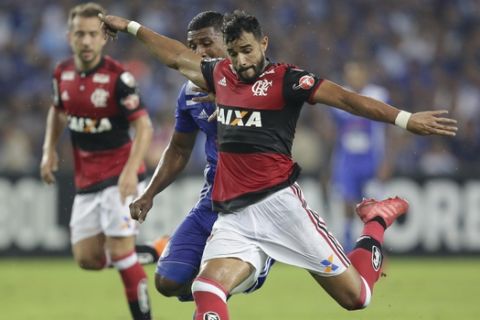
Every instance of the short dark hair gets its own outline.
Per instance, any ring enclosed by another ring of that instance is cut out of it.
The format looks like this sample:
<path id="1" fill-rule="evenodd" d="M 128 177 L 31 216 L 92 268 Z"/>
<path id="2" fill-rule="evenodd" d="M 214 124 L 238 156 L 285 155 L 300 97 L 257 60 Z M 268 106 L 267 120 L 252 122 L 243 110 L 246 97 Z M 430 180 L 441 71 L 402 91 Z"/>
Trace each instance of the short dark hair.
<path id="1" fill-rule="evenodd" d="M 236 10 L 231 13 L 225 15 L 223 22 L 222 30 L 224 37 L 225 44 L 238 39 L 241 35 L 243 31 L 244 32 L 252 33 L 257 40 L 260 40 L 263 36 L 263 32 L 259 22 L 255 16 L 249 14 L 244 11 L 240 10 Z"/>
<path id="2" fill-rule="evenodd" d="M 98 17 L 99 12 L 100 13 L 104 15 L 107 14 L 105 10 L 100 4 L 92 2 L 88 2 L 88 3 L 81 4 L 74 7 L 70 10 L 68 20 L 68 27 L 71 28 L 72 26 L 73 19 L 77 16 L 84 17 Z"/>
<path id="3" fill-rule="evenodd" d="M 209 27 L 213 27 L 217 31 L 221 31 L 223 20 L 223 14 L 213 11 L 205 11 L 196 15 L 188 24 L 187 31 L 193 31 Z"/>

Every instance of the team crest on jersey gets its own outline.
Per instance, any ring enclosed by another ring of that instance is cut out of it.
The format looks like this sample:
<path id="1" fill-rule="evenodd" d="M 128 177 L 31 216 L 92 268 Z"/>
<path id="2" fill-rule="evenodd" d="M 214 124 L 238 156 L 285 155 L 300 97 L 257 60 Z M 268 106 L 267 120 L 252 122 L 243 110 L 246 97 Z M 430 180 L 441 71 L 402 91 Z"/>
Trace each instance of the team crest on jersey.
<path id="1" fill-rule="evenodd" d="M 109 96 L 109 92 L 104 89 L 100 88 L 97 88 L 92 94 L 90 98 L 91 101 L 94 106 L 98 108 L 107 106 L 107 101 Z"/>
<path id="2" fill-rule="evenodd" d="M 61 80 L 64 81 L 70 81 L 74 80 L 75 76 L 75 72 L 73 71 L 63 71 L 61 74 Z"/>
<path id="3" fill-rule="evenodd" d="M 140 103 L 140 99 L 138 94 L 131 94 L 121 100 L 121 104 L 127 109 L 129 110 L 133 110 L 137 108 L 138 107 Z"/>
<path id="4" fill-rule="evenodd" d="M 298 84 L 294 84 L 293 87 L 294 90 L 302 89 L 307 90 L 313 87 L 315 81 L 312 75 L 303 75 L 299 80 Z"/>
<path id="5" fill-rule="evenodd" d="M 267 96 L 267 92 L 270 87 L 272 87 L 273 83 L 273 81 L 269 81 L 266 79 L 262 79 L 264 80 L 258 80 L 254 83 L 252 87 L 252 91 L 254 96 Z"/>
<path id="6" fill-rule="evenodd" d="M 102 83 L 104 84 L 109 82 L 110 80 L 110 76 L 108 74 L 96 73 L 93 77 L 92 81 L 96 83 Z"/>
<path id="7" fill-rule="evenodd" d="M 244 111 L 234 110 L 230 109 L 226 110 L 223 108 L 219 108 L 217 118 L 217 122 L 225 125 L 234 126 L 257 127 L 262 127 L 261 111 Z"/>
<path id="8" fill-rule="evenodd" d="M 80 117 L 72 116 L 68 116 L 68 125 L 69 129 L 76 132 L 87 133 L 98 133 L 111 130 L 112 129 L 112 125 L 109 119 L 107 118 L 96 119 Z"/>
<path id="9" fill-rule="evenodd" d="M 219 316 L 216 312 L 210 311 L 209 311 L 205 313 L 203 317 L 203 320 L 221 320 Z"/>

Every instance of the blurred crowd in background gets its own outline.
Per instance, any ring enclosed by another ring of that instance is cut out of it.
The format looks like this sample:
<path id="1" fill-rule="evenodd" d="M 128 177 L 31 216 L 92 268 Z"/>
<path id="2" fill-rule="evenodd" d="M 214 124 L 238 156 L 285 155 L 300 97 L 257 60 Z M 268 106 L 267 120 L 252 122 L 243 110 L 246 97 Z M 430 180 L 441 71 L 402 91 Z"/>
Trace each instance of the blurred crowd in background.
<path id="1" fill-rule="evenodd" d="M 98 0 L 110 13 L 134 19 L 165 35 L 185 41 L 187 22 L 200 11 L 213 10 L 224 12 L 239 8 L 256 15 L 270 39 L 268 55 L 271 60 L 296 64 L 325 78 L 344 84 L 343 66 L 354 59 L 368 65 L 370 82 L 384 87 L 390 92 L 390 104 L 412 112 L 430 109 L 447 109 L 459 122 L 459 132 L 455 138 L 428 138 L 415 136 L 393 126 L 388 132 L 387 147 L 389 151 L 392 174 L 438 176 L 462 174 L 480 170 L 480 0 L 410 0 L 394 1 L 372 0 L 266 0 L 259 1 L 213 0 L 132 0 L 126 1 Z M 64 0 L 1 0 L 0 7 L 0 91 L 2 104 L 0 110 L 0 172 L 37 174 L 40 160 L 46 114 L 51 102 L 51 74 L 56 63 L 70 56 L 70 51 L 66 37 L 68 10 L 82 1 Z M 106 45 L 106 53 L 122 62 L 137 78 L 143 100 L 154 122 L 155 136 L 147 161 L 150 168 L 154 168 L 170 137 L 174 124 L 174 111 L 178 91 L 185 80 L 176 72 L 163 67 L 143 46 L 127 35 L 120 35 L 117 40 Z M 305 106 L 299 123 L 294 153 L 297 160 L 307 172 L 316 174 L 325 170 L 328 160 L 327 156 L 332 136 L 325 133 L 324 106 Z M 72 164 L 69 143 L 63 143 L 59 149 L 62 159 L 60 170 L 71 170 Z M 189 165 L 190 171 L 203 167 L 202 143 L 198 143 Z"/>

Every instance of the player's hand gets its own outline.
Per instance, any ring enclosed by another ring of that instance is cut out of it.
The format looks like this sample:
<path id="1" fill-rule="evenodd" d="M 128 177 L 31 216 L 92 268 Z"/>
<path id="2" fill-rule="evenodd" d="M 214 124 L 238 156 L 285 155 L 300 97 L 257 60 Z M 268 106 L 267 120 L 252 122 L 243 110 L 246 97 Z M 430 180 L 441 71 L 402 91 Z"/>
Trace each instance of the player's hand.
<path id="1" fill-rule="evenodd" d="M 407 130 L 416 134 L 423 135 L 434 135 L 451 136 L 455 136 L 458 129 L 456 125 L 457 121 L 453 119 L 449 118 L 442 117 L 442 115 L 448 114 L 448 110 L 440 110 L 436 111 L 429 111 L 419 112 L 412 114 L 407 124 Z"/>
<path id="2" fill-rule="evenodd" d="M 129 205 L 130 213 L 132 219 L 136 220 L 140 223 L 144 222 L 149 211 L 152 208 L 153 204 L 153 197 L 150 196 L 145 193 L 144 192 L 141 196 L 136 199 Z"/>
<path id="3" fill-rule="evenodd" d="M 127 32 L 127 27 L 130 20 L 117 16 L 111 15 L 107 15 L 99 14 L 99 18 L 102 22 L 102 28 L 105 33 L 106 36 L 112 39 L 116 39 L 118 31 L 123 32 Z"/>
<path id="4" fill-rule="evenodd" d="M 215 103 L 215 101 L 216 97 L 214 93 L 209 92 L 199 87 L 194 86 L 193 88 L 192 86 L 192 91 L 193 91 L 205 94 L 206 95 L 200 96 L 196 96 L 192 98 L 193 101 L 201 103 L 205 102 L 206 103 Z"/>
<path id="5" fill-rule="evenodd" d="M 58 155 L 56 151 L 53 151 L 49 152 L 44 152 L 44 153 L 41 160 L 40 168 L 40 172 L 42 180 L 48 184 L 52 184 L 56 181 L 55 177 L 53 173 L 57 171 L 58 169 Z"/>
<path id="6" fill-rule="evenodd" d="M 119 178 L 118 183 L 119 191 L 122 204 L 126 204 L 125 203 L 128 197 L 133 197 L 137 196 L 138 178 L 136 171 L 125 168 L 122 172 Z"/>

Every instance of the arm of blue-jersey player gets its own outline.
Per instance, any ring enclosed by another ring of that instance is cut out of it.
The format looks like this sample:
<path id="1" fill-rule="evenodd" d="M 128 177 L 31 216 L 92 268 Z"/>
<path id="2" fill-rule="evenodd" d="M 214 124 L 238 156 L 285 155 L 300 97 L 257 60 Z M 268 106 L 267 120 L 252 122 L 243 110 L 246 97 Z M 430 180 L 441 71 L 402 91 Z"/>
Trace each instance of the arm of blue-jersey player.
<path id="1" fill-rule="evenodd" d="M 188 162 L 195 143 L 196 136 L 197 132 L 182 133 L 184 132 L 175 131 L 168 146 L 165 150 L 148 185 L 142 194 L 129 205 L 130 213 L 132 218 L 139 221 L 140 223 L 144 221 L 153 204 L 153 198 L 162 191 L 175 180 L 178 175 L 184 168 Z"/>

